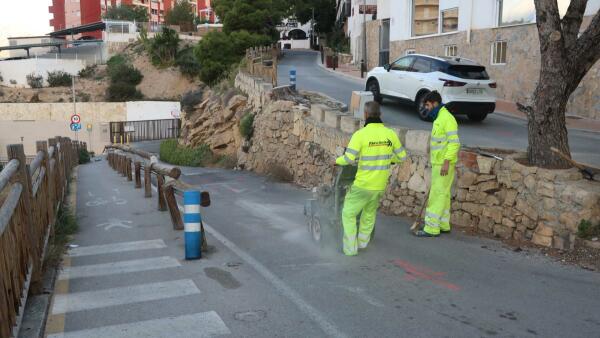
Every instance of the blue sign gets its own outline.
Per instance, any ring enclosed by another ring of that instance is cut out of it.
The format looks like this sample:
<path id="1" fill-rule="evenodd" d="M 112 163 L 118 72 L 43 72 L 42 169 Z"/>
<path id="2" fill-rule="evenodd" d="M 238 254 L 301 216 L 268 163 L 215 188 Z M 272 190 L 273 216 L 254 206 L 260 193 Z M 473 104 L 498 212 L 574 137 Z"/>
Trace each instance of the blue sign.
<path id="1" fill-rule="evenodd" d="M 79 132 L 77 131 L 81 130 L 81 124 L 79 123 L 71 123 L 70 125 L 70 129 L 75 132 Z"/>

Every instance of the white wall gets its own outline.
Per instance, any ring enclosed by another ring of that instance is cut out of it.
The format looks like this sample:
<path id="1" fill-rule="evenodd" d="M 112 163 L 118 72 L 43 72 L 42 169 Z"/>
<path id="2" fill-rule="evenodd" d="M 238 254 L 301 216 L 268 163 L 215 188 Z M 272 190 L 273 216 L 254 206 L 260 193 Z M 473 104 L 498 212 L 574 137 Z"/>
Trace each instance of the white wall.
<path id="1" fill-rule="evenodd" d="M 291 49 L 310 49 L 310 39 L 306 39 L 304 40 L 279 40 L 282 49 L 284 48 L 285 44 L 291 44 Z"/>
<path id="2" fill-rule="evenodd" d="M 127 116 L 127 121 L 156 120 L 179 118 L 181 110 L 180 102 L 164 101 L 133 101 L 131 102 L 126 102 Z"/>
<path id="3" fill-rule="evenodd" d="M 0 72 L 4 79 L 4 85 L 18 87 L 29 87 L 27 83 L 26 76 L 32 72 L 43 76 L 44 80 L 46 80 L 48 72 L 57 71 L 64 71 L 70 74 L 75 75 L 86 66 L 83 60 L 48 59 L 42 58 L 33 58 L 29 59 L 0 61 Z M 18 83 L 15 85 L 10 84 L 10 80 L 14 80 Z"/>
<path id="4" fill-rule="evenodd" d="M 459 24 L 458 31 L 465 31 L 469 29 L 487 29 L 497 27 L 498 13 L 498 0 L 439 0 L 440 11 L 451 8 L 459 7 Z M 411 39 L 411 30 L 412 0 L 379 0 L 378 5 L 381 9 L 389 11 L 383 13 L 379 9 L 378 19 L 390 18 L 390 40 L 393 41 Z M 585 15 L 594 15 L 600 8 L 600 0 L 589 0 L 586 10 Z M 522 0 L 525 1 L 534 1 L 532 0 Z"/>
<path id="5" fill-rule="evenodd" d="M 391 17 L 392 11 L 391 3 L 393 2 L 397 2 L 398 0 L 394 1 L 390 0 L 378 0 L 377 2 L 378 10 L 377 19 L 388 19 Z"/>

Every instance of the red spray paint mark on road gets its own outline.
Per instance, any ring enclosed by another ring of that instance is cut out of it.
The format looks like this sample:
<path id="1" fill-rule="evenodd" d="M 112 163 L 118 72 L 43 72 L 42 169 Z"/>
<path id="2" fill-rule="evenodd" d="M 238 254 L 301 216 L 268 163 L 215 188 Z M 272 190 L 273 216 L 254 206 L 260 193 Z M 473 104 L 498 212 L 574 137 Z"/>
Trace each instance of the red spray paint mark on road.
<path id="1" fill-rule="evenodd" d="M 403 260 L 398 259 L 392 261 L 393 264 L 403 269 L 406 273 L 405 280 L 410 281 L 423 280 L 430 281 L 437 285 L 453 291 L 459 291 L 460 287 L 443 279 L 446 273 L 442 272 L 436 272 L 424 267 L 416 266 L 410 263 Z"/>

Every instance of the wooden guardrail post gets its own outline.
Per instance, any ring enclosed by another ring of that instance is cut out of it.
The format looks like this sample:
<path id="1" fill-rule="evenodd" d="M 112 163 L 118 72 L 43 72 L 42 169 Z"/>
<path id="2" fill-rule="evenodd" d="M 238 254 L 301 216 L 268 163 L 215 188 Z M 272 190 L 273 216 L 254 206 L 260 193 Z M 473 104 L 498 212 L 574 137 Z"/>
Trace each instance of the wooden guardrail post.
<path id="1" fill-rule="evenodd" d="M 46 141 L 36 141 L 36 147 L 38 151 L 42 151 L 44 154 L 44 158 L 42 166 L 44 167 L 46 172 L 45 175 L 46 176 L 42 184 L 44 184 L 47 191 L 47 216 L 48 224 L 51 225 L 54 223 L 54 206 L 52 205 L 52 201 L 54 198 L 54 193 L 52 187 L 52 171 L 50 167 L 50 160 L 48 156 L 48 145 Z"/>
<path id="2" fill-rule="evenodd" d="M 136 189 L 140 189 L 142 185 L 141 182 L 141 163 L 140 161 L 136 161 L 134 162 L 135 174 L 135 187 Z"/>
<path id="3" fill-rule="evenodd" d="M 167 204 L 170 214 L 174 230 L 183 230 L 184 228 L 183 221 L 181 217 L 181 213 L 178 206 L 175 196 L 175 188 L 171 185 L 167 185 L 164 189 L 164 193 Z"/>
<path id="4" fill-rule="evenodd" d="M 161 211 L 165 211 L 167 210 L 166 203 L 164 195 L 164 188 L 165 179 L 163 175 L 159 174 L 156 175 L 157 179 L 157 183 L 158 187 L 157 186 L 158 202 L 158 210 Z"/>
<path id="5" fill-rule="evenodd" d="M 127 157 L 126 160 L 126 167 L 127 181 L 129 181 L 129 182 L 133 180 L 132 175 L 132 169 L 131 164 L 132 166 L 132 162 L 131 158 Z"/>
<path id="6" fill-rule="evenodd" d="M 120 172 L 121 176 L 125 177 L 126 175 L 126 163 L 125 165 L 126 160 L 126 156 L 123 154 L 121 154 L 120 157 Z"/>
<path id="7" fill-rule="evenodd" d="M 144 165 L 144 176 L 145 196 L 146 198 L 150 198 L 152 197 L 151 184 L 151 165 L 149 161 L 147 161 Z"/>

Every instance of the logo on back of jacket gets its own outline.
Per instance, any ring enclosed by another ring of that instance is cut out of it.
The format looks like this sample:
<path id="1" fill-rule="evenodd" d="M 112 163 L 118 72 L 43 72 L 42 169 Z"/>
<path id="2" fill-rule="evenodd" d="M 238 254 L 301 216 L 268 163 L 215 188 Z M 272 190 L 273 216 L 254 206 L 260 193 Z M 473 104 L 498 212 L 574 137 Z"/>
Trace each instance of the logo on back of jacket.
<path id="1" fill-rule="evenodd" d="M 369 147 L 392 147 L 392 143 L 390 139 L 388 139 L 385 141 L 369 142 Z"/>

